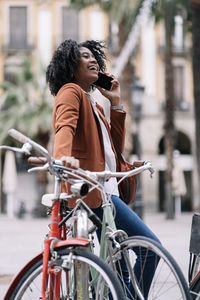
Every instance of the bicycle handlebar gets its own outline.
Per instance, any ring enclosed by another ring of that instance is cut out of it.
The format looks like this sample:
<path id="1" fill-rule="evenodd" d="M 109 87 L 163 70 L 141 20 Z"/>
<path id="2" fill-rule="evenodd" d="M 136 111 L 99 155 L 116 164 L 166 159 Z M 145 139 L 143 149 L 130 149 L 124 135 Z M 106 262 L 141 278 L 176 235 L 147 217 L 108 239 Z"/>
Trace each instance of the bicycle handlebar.
<path id="1" fill-rule="evenodd" d="M 122 178 L 121 180 L 127 177 L 136 175 L 148 169 L 152 175 L 154 171 L 151 162 L 147 161 L 141 166 L 137 167 L 137 161 L 136 164 L 136 168 L 132 170 L 124 172 L 117 172 L 105 171 L 97 172 L 87 171 L 80 169 L 75 169 L 67 167 L 62 166 L 62 162 L 60 160 L 56 160 L 52 157 L 51 157 L 46 149 L 23 134 L 15 129 L 10 129 L 8 132 L 10 136 L 11 136 L 20 142 L 24 144 L 22 148 L 16 148 L 12 147 L 13 151 L 16 151 L 16 149 L 19 149 L 22 153 L 24 148 L 24 153 L 28 153 L 27 149 L 30 150 L 33 148 L 45 157 L 33 158 L 29 158 L 29 163 L 34 164 L 44 164 L 48 162 L 46 166 L 29 169 L 29 171 L 46 170 L 50 169 L 48 167 L 53 171 L 52 174 L 58 174 L 59 170 L 63 170 L 63 178 L 65 182 L 72 174 L 72 178 L 76 173 L 77 178 L 91 182 L 93 185 L 95 181 L 99 185 L 99 179 L 102 179 L 102 181 L 106 181 L 111 177 L 115 177 Z M 62 176 L 59 172 L 59 176 L 62 180 Z"/>
<path id="2" fill-rule="evenodd" d="M 26 143 L 30 141 L 30 137 L 29 139 L 28 137 L 24 135 L 20 132 L 15 129 L 10 129 L 9 131 L 8 129 L 8 134 L 14 138 L 15 139 L 22 143 Z"/>
<path id="3" fill-rule="evenodd" d="M 118 178 L 126 176 L 127 177 L 131 176 L 136 175 L 146 170 L 149 170 L 152 175 L 154 172 L 151 162 L 147 161 L 142 165 L 136 162 L 136 165 L 134 162 L 135 167 L 136 168 L 129 171 L 123 172 L 112 172 L 108 170 L 97 172 L 79 169 L 75 169 L 68 167 L 66 167 L 62 166 L 62 162 L 59 160 L 54 160 L 54 165 L 57 169 L 58 168 L 65 170 L 63 171 L 68 170 L 68 172 L 73 171 L 73 176 L 75 173 L 84 175 L 87 179 L 107 178 L 114 177 L 118 177 Z M 29 157 L 28 159 L 28 163 L 31 164 L 39 165 L 43 165 L 48 161 L 43 157 L 38 157 L 40 158 L 34 157 Z M 43 169 L 42 168 L 38 167 L 40 168 L 33 168 L 33 172 L 35 170 Z"/>
<path id="4" fill-rule="evenodd" d="M 33 165 L 45 165 L 43 164 L 47 163 L 47 159 L 44 157 L 34 157 L 32 156 L 28 158 L 28 160 L 27 158 L 28 164 Z"/>
<path id="5" fill-rule="evenodd" d="M 28 143 L 30 145 L 38 152 L 43 155 L 43 156 L 47 158 L 48 162 L 52 161 L 51 160 L 51 157 L 46 149 L 26 136 L 20 132 L 15 129 L 10 129 L 7 133 L 15 139 L 24 144 Z"/>
<path id="6" fill-rule="evenodd" d="M 107 177 L 118 177 L 118 178 L 126 176 L 127 177 L 131 176 L 136 175 L 146 170 L 149 170 L 152 175 L 154 172 L 154 170 L 152 166 L 151 162 L 148 161 L 144 163 L 145 164 L 139 167 L 136 167 L 136 168 L 129 171 L 121 172 L 115 172 L 107 171 L 95 172 L 85 171 L 92 174 L 91 175 L 97 176 L 98 177 L 102 177 L 102 178 L 106 176 Z"/>

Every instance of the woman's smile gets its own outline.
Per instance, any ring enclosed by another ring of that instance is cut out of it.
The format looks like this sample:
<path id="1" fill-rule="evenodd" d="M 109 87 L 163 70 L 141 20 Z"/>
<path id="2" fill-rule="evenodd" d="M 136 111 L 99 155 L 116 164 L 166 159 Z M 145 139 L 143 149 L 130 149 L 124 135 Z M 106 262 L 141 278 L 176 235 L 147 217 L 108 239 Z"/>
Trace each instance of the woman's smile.
<path id="1" fill-rule="evenodd" d="M 93 54 L 89 49 L 85 47 L 81 47 L 80 50 L 81 58 L 79 62 L 75 77 L 76 81 L 75 82 L 81 86 L 84 90 L 88 90 L 92 84 L 93 83 L 98 79 L 99 66 Z"/>

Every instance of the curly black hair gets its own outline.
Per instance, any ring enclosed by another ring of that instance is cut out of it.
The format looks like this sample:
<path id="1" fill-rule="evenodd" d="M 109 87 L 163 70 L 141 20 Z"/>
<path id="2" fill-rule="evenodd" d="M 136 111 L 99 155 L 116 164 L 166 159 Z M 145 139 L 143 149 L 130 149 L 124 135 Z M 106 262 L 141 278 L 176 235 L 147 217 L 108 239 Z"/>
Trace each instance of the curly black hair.
<path id="1" fill-rule="evenodd" d="M 89 40 L 78 44 L 76 41 L 69 39 L 62 42 L 55 52 L 46 72 L 46 80 L 49 85 L 50 90 L 52 95 L 56 96 L 59 90 L 63 85 L 67 83 L 74 82 L 75 78 L 75 74 L 81 57 L 80 52 L 80 47 L 85 47 L 89 49 L 93 54 L 99 66 L 101 71 L 104 72 L 106 68 L 105 62 L 106 58 L 104 51 L 105 45 L 103 41 Z"/>

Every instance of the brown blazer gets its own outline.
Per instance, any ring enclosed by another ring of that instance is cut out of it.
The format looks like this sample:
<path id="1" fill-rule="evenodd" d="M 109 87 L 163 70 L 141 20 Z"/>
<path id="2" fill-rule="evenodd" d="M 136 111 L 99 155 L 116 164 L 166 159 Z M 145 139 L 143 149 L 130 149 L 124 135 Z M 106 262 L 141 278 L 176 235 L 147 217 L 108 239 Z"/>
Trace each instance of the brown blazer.
<path id="1" fill-rule="evenodd" d="M 94 112 L 90 101 L 82 89 L 77 85 L 73 83 L 63 85 L 56 96 L 53 114 L 53 126 L 55 135 L 53 155 L 54 157 L 59 159 L 63 156 L 73 156 L 80 160 L 80 168 L 92 171 L 103 171 L 105 168 L 105 161 L 103 141 L 102 134 L 99 122 Z M 97 104 L 97 109 L 108 130 L 110 136 L 110 131 L 122 153 L 123 150 L 125 137 L 125 119 L 126 113 L 114 110 L 111 110 L 110 122 L 110 126 L 104 116 L 103 108 Z M 100 206 L 102 201 L 100 194 L 97 190 L 93 190 L 84 200 L 91 208 L 96 208 Z M 62 187 L 62 191 L 67 193 L 67 185 L 63 184 Z M 75 200 L 70 200 L 69 207 L 74 207 L 75 203 Z"/>

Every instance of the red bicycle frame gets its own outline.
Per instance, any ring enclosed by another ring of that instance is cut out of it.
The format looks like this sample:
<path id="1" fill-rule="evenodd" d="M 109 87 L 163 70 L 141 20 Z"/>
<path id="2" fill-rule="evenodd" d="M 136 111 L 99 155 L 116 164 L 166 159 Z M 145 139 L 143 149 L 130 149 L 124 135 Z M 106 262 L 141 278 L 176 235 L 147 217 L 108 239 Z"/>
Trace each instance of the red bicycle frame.
<path id="1" fill-rule="evenodd" d="M 55 299 L 56 295 L 56 300 L 60 298 L 60 289 L 61 271 L 55 270 L 54 266 L 50 267 L 48 265 L 51 249 L 53 245 L 53 249 L 60 247 L 78 246 L 87 247 L 89 244 L 89 239 L 75 238 L 66 239 L 66 228 L 65 224 L 59 229 L 59 223 L 62 219 L 62 216 L 60 214 L 60 200 L 59 202 L 60 183 L 59 178 L 56 177 L 55 180 L 55 189 L 54 187 L 55 200 L 52 201 L 52 208 L 50 228 L 49 237 L 45 240 L 44 244 L 43 261 L 43 266 L 42 289 L 42 299 L 45 300 L 47 299 L 47 295 L 49 300 Z M 50 290 L 46 290 L 49 282 L 50 286 Z"/>

